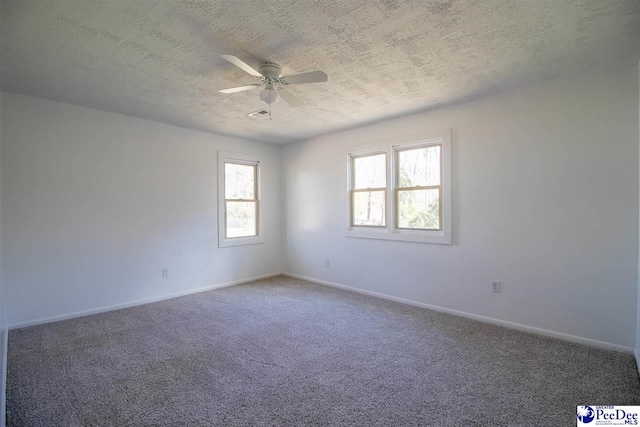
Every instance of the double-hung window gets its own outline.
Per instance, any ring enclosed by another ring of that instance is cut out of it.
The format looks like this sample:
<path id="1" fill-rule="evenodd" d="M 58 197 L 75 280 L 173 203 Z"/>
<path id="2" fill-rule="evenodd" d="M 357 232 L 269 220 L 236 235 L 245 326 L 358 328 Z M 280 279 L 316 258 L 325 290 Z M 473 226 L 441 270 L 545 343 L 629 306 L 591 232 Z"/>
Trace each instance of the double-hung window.
<path id="1" fill-rule="evenodd" d="M 422 138 L 406 138 L 402 141 L 373 144 L 363 149 L 350 150 L 348 154 L 348 228 L 345 236 L 447 244 L 451 244 L 451 159 L 450 132 L 438 132 Z"/>
<path id="2" fill-rule="evenodd" d="M 352 169 L 354 171 L 353 178 L 353 187 L 351 191 L 351 203 L 353 207 L 351 211 L 351 225 L 362 227 L 386 227 L 387 171 L 386 173 L 387 154 L 383 152 L 381 153 L 355 155 L 351 157 Z"/>
<path id="3" fill-rule="evenodd" d="M 218 161 L 219 173 L 219 246 L 223 247 L 259 243 L 263 243 L 260 227 L 260 162 L 257 158 L 243 155 L 220 152 Z"/>
<path id="4" fill-rule="evenodd" d="M 395 174 L 395 198 L 394 203 L 396 207 L 395 227 L 400 230 L 427 230 L 438 231 L 442 229 L 442 218 L 441 201 L 442 197 L 441 160 L 442 144 L 422 144 L 415 147 L 399 147 L 394 150 Z"/>

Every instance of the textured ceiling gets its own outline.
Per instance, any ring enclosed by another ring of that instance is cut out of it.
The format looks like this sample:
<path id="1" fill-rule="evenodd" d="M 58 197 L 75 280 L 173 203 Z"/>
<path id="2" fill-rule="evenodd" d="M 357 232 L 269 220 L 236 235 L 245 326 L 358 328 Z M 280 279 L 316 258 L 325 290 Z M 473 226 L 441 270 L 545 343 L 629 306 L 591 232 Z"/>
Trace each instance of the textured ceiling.
<path id="1" fill-rule="evenodd" d="M 389 117 L 465 100 L 507 88 L 559 77 L 565 78 L 637 63 L 640 37 L 640 0 L 530 0 L 508 1 L 343 0 L 327 1 L 297 0 L 159 1 L 1 0 L 3 27 L 0 89 L 111 111 L 196 129 L 281 144 Z M 224 53 L 236 55 L 254 67 L 266 60 L 282 64 L 285 75 L 323 69 L 329 76 L 329 82 L 289 88 L 307 104 L 295 110 L 282 102 L 273 107 L 273 118 L 248 119 L 245 114 L 261 107 L 257 90 L 224 96 L 216 90 L 254 82 L 251 77 L 219 57 Z"/>

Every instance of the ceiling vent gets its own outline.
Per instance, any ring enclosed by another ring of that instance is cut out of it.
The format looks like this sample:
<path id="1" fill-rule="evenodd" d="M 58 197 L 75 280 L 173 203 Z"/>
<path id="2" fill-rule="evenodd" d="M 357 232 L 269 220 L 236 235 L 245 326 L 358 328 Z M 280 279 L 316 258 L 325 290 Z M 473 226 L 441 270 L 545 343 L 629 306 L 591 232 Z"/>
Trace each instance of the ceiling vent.
<path id="1" fill-rule="evenodd" d="M 251 118 L 255 118 L 266 115 L 269 115 L 269 112 L 263 109 L 260 109 L 247 114 L 248 117 Z"/>

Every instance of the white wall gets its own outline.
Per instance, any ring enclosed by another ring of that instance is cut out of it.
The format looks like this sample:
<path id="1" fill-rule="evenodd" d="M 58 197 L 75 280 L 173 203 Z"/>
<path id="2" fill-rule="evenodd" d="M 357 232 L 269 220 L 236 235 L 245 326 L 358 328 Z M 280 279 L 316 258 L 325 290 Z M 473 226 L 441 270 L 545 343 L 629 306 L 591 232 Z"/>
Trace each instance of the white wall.
<path id="1" fill-rule="evenodd" d="M 169 295 L 281 271 L 280 147 L 204 133 L 102 111 L 7 93 L 3 98 L 3 215 L 9 324 L 13 325 Z M 262 155 L 264 244 L 217 249 L 217 149 Z M 161 279 L 161 268 L 170 269 L 170 279 Z"/>
<path id="2" fill-rule="evenodd" d="M 638 263 L 639 158 L 638 135 L 638 81 L 637 66 L 521 89 L 463 104 L 330 135 L 287 146 L 283 151 L 283 174 L 286 226 L 285 271 L 296 274 L 455 310 L 604 342 L 632 349 L 636 340 L 635 334 Z M 453 158 L 453 240 L 452 246 L 348 238 L 344 237 L 345 219 L 346 164 L 345 147 L 440 128 L 452 128 Z M 490 293 L 490 279 L 502 280 L 503 293 Z M 330 268 L 322 266 L 325 258 L 331 259 Z"/>
<path id="3" fill-rule="evenodd" d="M 283 148 L 283 194 L 280 190 L 280 148 L 194 131 L 105 112 L 7 93 L 2 95 L 2 224 L 4 233 L 9 324 L 18 324 L 167 295 L 281 271 L 281 248 L 286 271 L 430 304 L 633 348 L 636 344 L 638 284 L 638 70 L 634 67 L 522 89 L 476 101 L 322 137 Z M 454 244 L 449 246 L 344 238 L 342 194 L 345 187 L 344 147 L 447 126 L 453 130 Z M 260 153 L 267 161 L 264 165 L 266 244 L 218 250 L 216 222 L 216 150 Z M 489 293 L 489 280 L 503 280 L 503 294 Z M 159 278 L 163 266 L 171 270 L 170 279 Z M 324 268 L 323 259 L 331 258 L 331 268 Z M 286 229 L 281 228 L 281 217 L 286 219 Z"/>
<path id="4" fill-rule="evenodd" d="M 0 377 L 0 427 L 5 427 L 6 409 L 6 380 L 7 358 L 7 353 L 8 331 L 7 327 L 6 298 L 4 274 L 4 263 L 2 253 L 3 233 L 1 208 L 0 209 Z M 2 139 L 3 129 L 2 102 L 4 94 L 0 91 L 0 207 L 1 207 L 2 191 Z"/>
<path id="5" fill-rule="evenodd" d="M 639 252 L 638 265 L 638 277 L 637 300 L 636 332 L 635 351 L 636 362 L 639 373 L 640 373 L 640 254 Z M 639 136 L 638 143 L 640 147 L 640 108 L 639 110 L 638 124 L 639 128 Z M 638 66 L 638 77 L 639 83 L 640 81 L 640 60 Z M 638 96 L 639 102 L 640 104 L 640 82 L 638 88 L 639 86 Z M 640 233 L 639 235 L 639 246 L 640 244 Z M 640 174 L 639 179 L 640 181 Z M 639 220 L 640 222 L 640 215 Z"/>

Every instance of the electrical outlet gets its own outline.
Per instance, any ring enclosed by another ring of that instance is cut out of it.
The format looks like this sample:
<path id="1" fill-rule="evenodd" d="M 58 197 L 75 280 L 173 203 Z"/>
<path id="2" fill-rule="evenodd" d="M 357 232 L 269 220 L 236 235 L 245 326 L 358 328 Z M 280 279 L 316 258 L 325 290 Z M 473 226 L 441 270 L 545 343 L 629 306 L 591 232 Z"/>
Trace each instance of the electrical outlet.
<path id="1" fill-rule="evenodd" d="M 165 268 L 163 268 L 161 272 L 162 274 L 162 278 L 168 278 L 169 276 L 169 270 Z"/>
<path id="2" fill-rule="evenodd" d="M 501 282 L 496 280 L 492 280 L 494 281 L 491 281 L 491 289 L 492 293 L 500 293 L 501 291 Z"/>
<path id="3" fill-rule="evenodd" d="M 325 268 L 329 268 L 330 266 L 330 261 L 329 259 L 325 259 L 324 264 Z"/>

